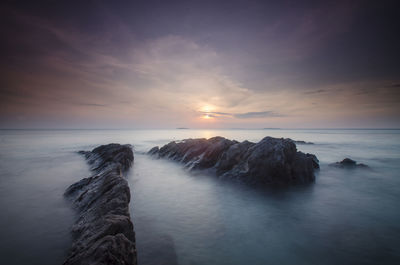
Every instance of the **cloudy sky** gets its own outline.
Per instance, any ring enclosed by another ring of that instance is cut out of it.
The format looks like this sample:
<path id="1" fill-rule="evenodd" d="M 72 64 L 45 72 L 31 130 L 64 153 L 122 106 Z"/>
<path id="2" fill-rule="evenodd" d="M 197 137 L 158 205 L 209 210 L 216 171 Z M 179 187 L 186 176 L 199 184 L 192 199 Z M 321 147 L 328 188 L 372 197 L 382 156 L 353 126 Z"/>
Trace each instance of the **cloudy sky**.
<path id="1" fill-rule="evenodd" d="M 0 83 L 0 128 L 174 128 L 179 127 L 202 128 L 354 128 L 400 127 L 400 64 L 399 9 L 390 1 L 285 1 L 147 1 L 6 1 L 1 4 Z"/>

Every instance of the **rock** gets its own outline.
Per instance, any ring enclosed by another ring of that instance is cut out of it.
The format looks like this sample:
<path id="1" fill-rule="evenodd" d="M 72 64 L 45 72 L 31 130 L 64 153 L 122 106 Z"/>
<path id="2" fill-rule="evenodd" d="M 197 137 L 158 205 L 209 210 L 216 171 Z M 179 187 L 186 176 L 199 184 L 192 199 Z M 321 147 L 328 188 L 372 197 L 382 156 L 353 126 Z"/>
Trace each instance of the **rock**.
<path id="1" fill-rule="evenodd" d="M 243 159 L 243 157 L 248 149 L 252 146 L 256 144 L 253 143 L 248 141 L 244 141 L 244 142 L 232 144 L 227 151 L 222 154 L 221 157 L 215 166 L 217 171 L 216 171 L 218 175 L 222 175 L 224 173 L 229 171 L 235 166 L 239 164 Z"/>
<path id="2" fill-rule="evenodd" d="M 98 147 L 90 152 L 80 151 L 79 153 L 85 155 L 88 162 L 94 175 L 88 178 L 85 178 L 70 186 L 65 192 L 65 196 L 71 200 L 78 214 L 78 217 L 72 229 L 73 242 L 69 255 L 64 263 L 65 265 L 104 264 L 117 264 L 132 265 L 137 264 L 135 240 L 135 236 L 132 222 L 129 213 L 130 191 L 128 184 L 123 175 L 131 166 L 134 159 L 132 149 L 130 145 L 109 144 Z"/>
<path id="3" fill-rule="evenodd" d="M 340 168 L 352 169 L 357 168 L 362 168 L 366 169 L 370 167 L 366 165 L 361 163 L 357 163 L 357 162 L 349 158 L 346 158 L 341 161 L 329 165 L 332 166 Z"/>
<path id="4" fill-rule="evenodd" d="M 308 183 L 315 180 L 314 169 L 319 168 L 319 162 L 315 155 L 298 152 L 294 141 L 289 139 L 266 137 L 258 143 L 253 143 L 248 141 L 240 142 L 226 139 L 222 137 L 214 137 L 209 139 L 188 139 L 178 142 L 171 142 L 157 150 L 155 147 L 149 151 L 149 154 L 162 158 L 167 158 L 182 163 L 190 170 L 199 169 L 197 170 L 212 169 L 219 176 L 223 178 L 230 178 L 235 179 L 249 183 L 265 185 L 274 184 Z"/>
<path id="5" fill-rule="evenodd" d="M 148 152 L 149 155 L 154 155 L 158 153 L 159 151 L 159 147 L 157 146 L 155 147 L 154 147 L 150 150 Z"/>
<path id="6" fill-rule="evenodd" d="M 306 156 L 312 159 L 314 169 L 318 169 L 320 168 L 319 164 L 319 161 L 317 157 L 313 154 L 311 154 L 307 153 Z"/>

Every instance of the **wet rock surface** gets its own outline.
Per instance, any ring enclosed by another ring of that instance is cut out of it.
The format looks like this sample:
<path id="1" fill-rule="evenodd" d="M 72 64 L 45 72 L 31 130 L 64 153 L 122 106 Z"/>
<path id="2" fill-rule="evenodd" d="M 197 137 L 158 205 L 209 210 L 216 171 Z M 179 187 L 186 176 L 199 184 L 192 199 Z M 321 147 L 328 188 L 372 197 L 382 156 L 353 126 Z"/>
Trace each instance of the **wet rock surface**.
<path id="1" fill-rule="evenodd" d="M 160 148 L 156 147 L 153 148 L 147 153 L 155 157 L 166 158 L 182 163 L 190 170 L 212 170 L 218 176 L 222 178 L 228 178 L 259 185 L 282 184 L 308 183 L 315 180 L 314 170 L 319 168 L 319 162 L 316 156 L 311 154 L 307 154 L 297 151 L 296 145 L 294 141 L 290 139 L 266 137 L 256 144 L 248 141 L 239 142 L 221 137 L 214 137 L 209 139 L 188 139 L 178 142 L 173 141 Z"/>
<path id="2" fill-rule="evenodd" d="M 66 198 L 71 200 L 78 214 L 78 218 L 72 228 L 73 243 L 69 255 L 64 263 L 66 265 L 78 264 L 82 265 L 89 264 L 119 264 L 130 265 L 137 264 L 136 259 L 135 235 L 129 212 L 130 190 L 127 182 L 123 175 L 132 165 L 134 158 L 131 146 L 129 145 L 110 144 L 100 146 L 90 151 L 80 151 L 86 158 L 94 175 L 88 178 L 85 178 L 69 187 L 65 193 Z"/>
<path id="3" fill-rule="evenodd" d="M 355 161 L 349 158 L 346 158 L 341 161 L 329 165 L 331 166 L 338 167 L 338 168 L 351 169 L 360 168 L 365 169 L 369 169 L 369 166 L 366 165 L 362 163 L 358 163 Z"/>

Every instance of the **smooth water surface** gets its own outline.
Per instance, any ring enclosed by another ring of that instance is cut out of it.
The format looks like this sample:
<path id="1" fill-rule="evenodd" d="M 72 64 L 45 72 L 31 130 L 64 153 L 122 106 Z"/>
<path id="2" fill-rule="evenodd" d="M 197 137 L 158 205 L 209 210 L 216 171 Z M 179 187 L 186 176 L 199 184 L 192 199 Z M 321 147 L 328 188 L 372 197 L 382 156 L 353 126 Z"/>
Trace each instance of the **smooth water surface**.
<path id="1" fill-rule="evenodd" d="M 115 142 L 133 144 L 135 151 L 135 160 L 133 168 L 127 176 L 132 192 L 131 212 L 135 227 L 139 264 L 219 264 L 400 264 L 400 130 L 134 130 L 1 130 L 0 135 L 0 241 L 0 258 L 3 264 L 60 264 L 66 256 L 70 242 L 69 230 L 74 220 L 74 214 L 69 204 L 63 197 L 63 192 L 70 184 L 90 174 L 83 158 L 75 152 L 79 150 L 89 150 L 97 145 Z M 266 136 L 284 137 L 316 143 L 312 145 L 298 145 L 298 150 L 316 154 L 322 165 L 315 184 L 277 189 L 261 190 L 197 173 L 188 173 L 178 164 L 164 160 L 155 160 L 142 153 L 157 145 L 162 145 L 172 140 L 201 137 L 209 138 L 218 135 L 237 140 L 258 141 Z M 373 170 L 347 170 L 332 168 L 327 164 L 342 160 L 345 156 L 369 165 Z"/>

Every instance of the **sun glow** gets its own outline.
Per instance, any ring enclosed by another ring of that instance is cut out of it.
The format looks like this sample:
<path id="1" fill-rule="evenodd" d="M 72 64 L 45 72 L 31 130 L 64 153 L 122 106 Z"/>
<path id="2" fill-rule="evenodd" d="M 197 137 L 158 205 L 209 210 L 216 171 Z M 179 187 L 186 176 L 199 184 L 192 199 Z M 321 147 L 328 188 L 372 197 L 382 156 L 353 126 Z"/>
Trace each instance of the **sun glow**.
<path id="1" fill-rule="evenodd" d="M 215 110 L 215 107 L 211 105 L 207 104 L 204 104 L 199 110 L 202 114 L 201 119 L 206 121 L 210 121 L 214 120 L 214 116 L 215 117 L 212 112 Z"/>
<path id="2" fill-rule="evenodd" d="M 205 113 L 214 111 L 215 107 L 210 105 L 205 105 L 201 107 L 200 110 L 201 111 Z M 207 113 L 206 115 L 208 115 Z"/>

